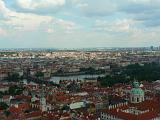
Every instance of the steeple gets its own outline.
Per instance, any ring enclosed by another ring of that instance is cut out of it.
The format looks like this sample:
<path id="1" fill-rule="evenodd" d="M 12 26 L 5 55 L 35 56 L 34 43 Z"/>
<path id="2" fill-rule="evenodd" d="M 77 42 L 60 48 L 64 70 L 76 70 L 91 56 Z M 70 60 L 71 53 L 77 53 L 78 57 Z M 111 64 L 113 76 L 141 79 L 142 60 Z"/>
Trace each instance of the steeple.
<path id="1" fill-rule="evenodd" d="M 133 83 L 133 87 L 135 88 L 139 88 L 139 82 L 135 80 Z"/>
<path id="2" fill-rule="evenodd" d="M 41 94 L 40 99 L 40 104 L 42 111 L 46 111 L 46 100 L 44 92 L 44 86 L 42 86 Z"/>
<path id="3" fill-rule="evenodd" d="M 34 92 L 32 90 L 31 96 L 32 94 L 31 102 L 35 102 L 36 101 L 36 97 Z"/>

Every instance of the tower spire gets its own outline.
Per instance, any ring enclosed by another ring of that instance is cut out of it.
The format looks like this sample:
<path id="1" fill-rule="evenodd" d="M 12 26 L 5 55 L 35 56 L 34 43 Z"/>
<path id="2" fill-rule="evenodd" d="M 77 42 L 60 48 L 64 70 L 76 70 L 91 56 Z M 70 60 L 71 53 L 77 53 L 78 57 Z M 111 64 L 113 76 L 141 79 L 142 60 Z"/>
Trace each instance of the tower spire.
<path id="1" fill-rule="evenodd" d="M 43 85 L 41 90 L 40 103 L 42 111 L 46 111 L 46 100 L 44 92 L 44 87 L 46 86 Z"/>

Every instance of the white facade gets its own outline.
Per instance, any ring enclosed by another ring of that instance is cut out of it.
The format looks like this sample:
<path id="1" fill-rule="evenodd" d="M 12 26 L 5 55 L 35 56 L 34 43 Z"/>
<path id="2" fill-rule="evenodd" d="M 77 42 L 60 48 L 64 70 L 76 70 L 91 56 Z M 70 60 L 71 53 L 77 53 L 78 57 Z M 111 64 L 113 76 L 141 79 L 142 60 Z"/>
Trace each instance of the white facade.
<path id="1" fill-rule="evenodd" d="M 139 103 L 144 101 L 144 94 L 131 94 L 130 97 L 130 102 L 133 103 Z"/>
<path id="2" fill-rule="evenodd" d="M 105 113 L 101 112 L 101 120 L 124 120 L 122 119 L 118 118 L 115 116 Z"/>

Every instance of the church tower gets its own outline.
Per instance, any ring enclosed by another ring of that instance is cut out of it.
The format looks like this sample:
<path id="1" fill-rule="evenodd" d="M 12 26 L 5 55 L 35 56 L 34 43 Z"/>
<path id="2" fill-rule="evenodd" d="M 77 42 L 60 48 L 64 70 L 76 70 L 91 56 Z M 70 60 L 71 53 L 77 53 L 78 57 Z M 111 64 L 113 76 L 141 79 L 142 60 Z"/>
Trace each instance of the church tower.
<path id="1" fill-rule="evenodd" d="M 34 92 L 32 92 L 32 96 L 31 101 L 32 103 L 36 101 L 37 100 Z"/>
<path id="2" fill-rule="evenodd" d="M 40 102 L 41 110 L 43 111 L 47 111 L 46 98 L 45 97 L 43 87 L 42 89 L 42 94 L 41 92 Z"/>
<path id="3" fill-rule="evenodd" d="M 144 101 L 144 91 L 140 88 L 139 83 L 138 81 L 134 81 L 133 83 L 133 87 L 130 92 L 130 102 L 133 103 L 139 103 Z"/>

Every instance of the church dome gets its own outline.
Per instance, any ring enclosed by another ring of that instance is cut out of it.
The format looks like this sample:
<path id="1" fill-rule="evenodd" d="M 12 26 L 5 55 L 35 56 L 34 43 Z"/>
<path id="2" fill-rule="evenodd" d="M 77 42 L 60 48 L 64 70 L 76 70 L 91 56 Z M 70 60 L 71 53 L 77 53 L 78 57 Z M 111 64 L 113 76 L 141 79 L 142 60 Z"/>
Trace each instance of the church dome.
<path id="1" fill-rule="evenodd" d="M 140 88 L 139 83 L 138 81 L 134 81 L 133 83 L 133 87 L 130 91 L 130 99 L 131 103 L 139 103 L 143 101 L 144 101 L 144 93 L 143 89 Z"/>
<path id="2" fill-rule="evenodd" d="M 132 88 L 130 92 L 132 94 L 144 94 L 144 91 L 140 88 Z"/>

